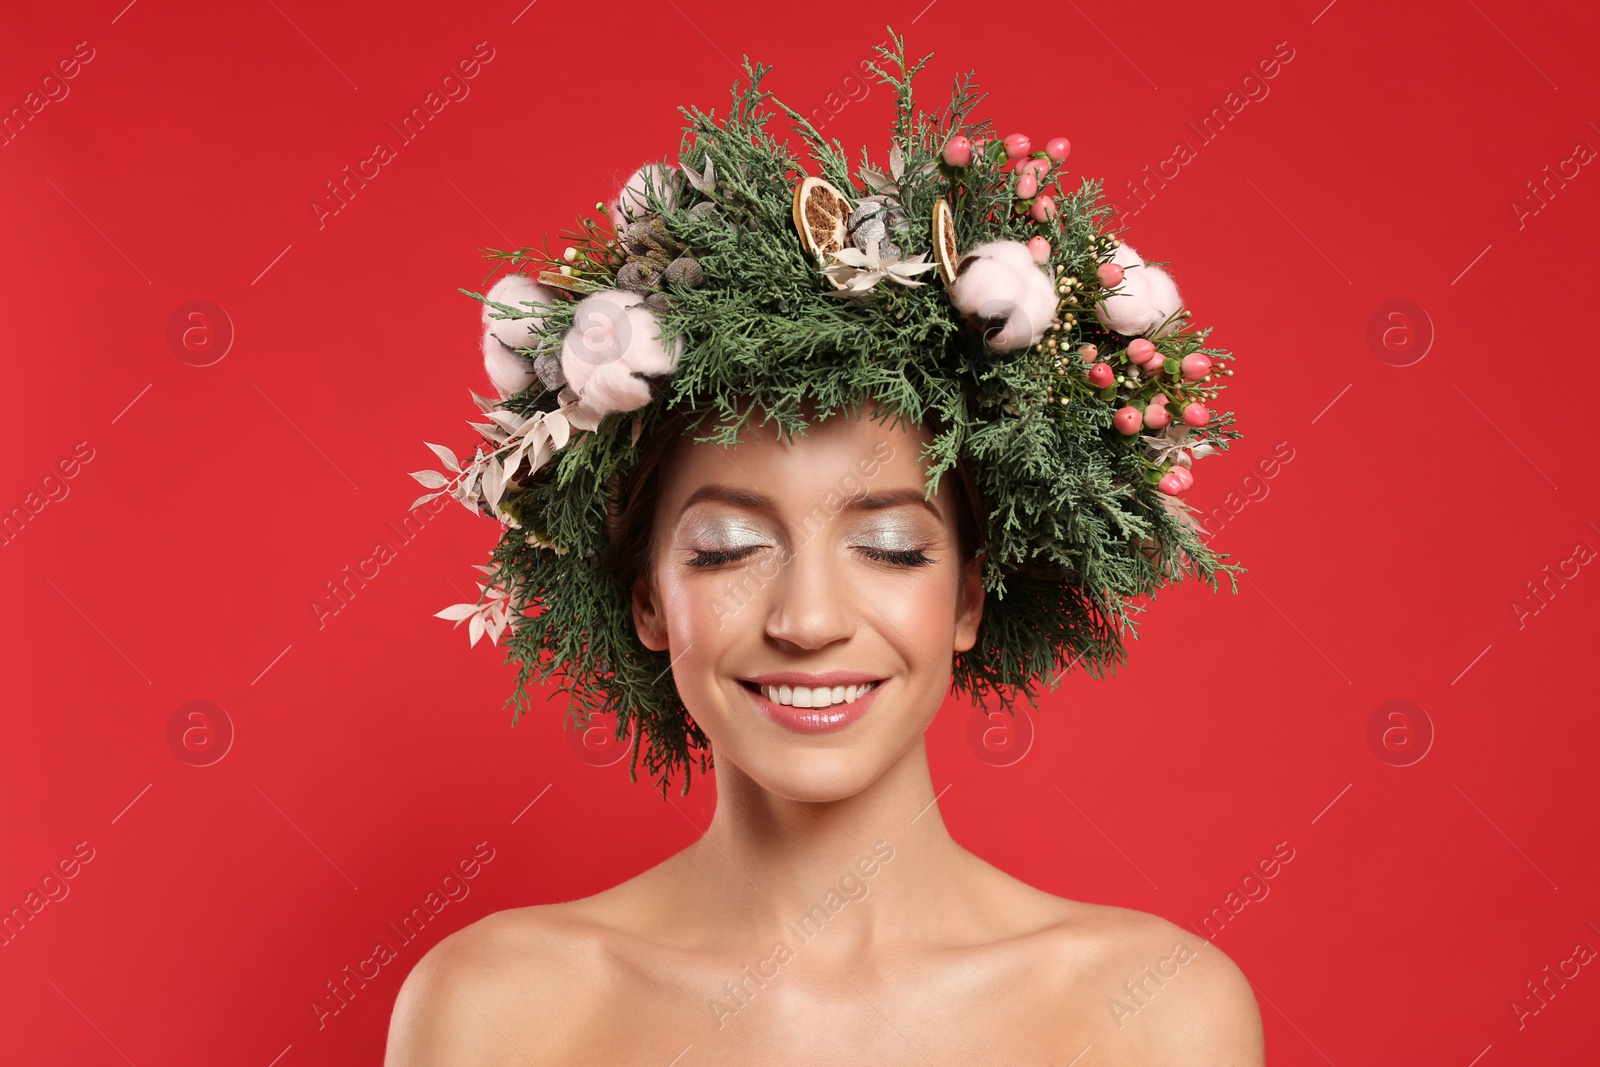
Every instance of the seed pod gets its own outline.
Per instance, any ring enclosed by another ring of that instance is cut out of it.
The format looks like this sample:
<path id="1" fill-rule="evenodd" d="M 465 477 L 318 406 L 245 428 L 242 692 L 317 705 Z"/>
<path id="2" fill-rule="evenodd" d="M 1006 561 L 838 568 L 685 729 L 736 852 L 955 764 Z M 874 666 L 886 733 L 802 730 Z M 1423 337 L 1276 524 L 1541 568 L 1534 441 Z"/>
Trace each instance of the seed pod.
<path id="1" fill-rule="evenodd" d="M 547 351 L 540 354 L 533 360 L 533 370 L 545 388 L 553 392 L 557 392 L 567 385 L 565 376 L 562 371 L 558 352 Z"/>
<path id="2" fill-rule="evenodd" d="M 616 280 L 617 288 L 643 293 L 648 293 L 656 287 L 660 279 L 660 272 L 652 268 L 649 260 L 640 259 L 628 262 L 619 269 Z"/>
<path id="3" fill-rule="evenodd" d="M 698 262 L 685 255 L 677 258 L 667 267 L 663 275 L 664 283 L 682 285 L 692 287 L 700 285 L 704 279 L 703 272 Z"/>

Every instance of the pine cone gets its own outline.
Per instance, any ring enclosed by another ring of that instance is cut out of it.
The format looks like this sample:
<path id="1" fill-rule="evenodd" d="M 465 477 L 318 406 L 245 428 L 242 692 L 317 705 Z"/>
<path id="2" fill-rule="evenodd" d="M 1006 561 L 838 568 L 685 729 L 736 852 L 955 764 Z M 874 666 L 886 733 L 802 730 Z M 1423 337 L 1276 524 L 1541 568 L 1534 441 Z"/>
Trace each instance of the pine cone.
<path id="1" fill-rule="evenodd" d="M 630 259 L 619 269 L 616 280 L 616 288 L 647 294 L 654 291 L 658 288 L 662 273 L 648 258 Z"/>
<path id="2" fill-rule="evenodd" d="M 621 245 L 627 259 L 617 272 L 616 288 L 640 293 L 646 296 L 646 305 L 655 310 L 663 310 L 667 302 L 661 292 L 663 285 L 674 284 L 693 287 L 704 283 L 704 274 L 699 264 L 687 254 L 687 246 L 671 237 L 662 218 L 657 215 L 648 215 L 631 223 L 622 236 Z M 662 295 L 662 299 L 651 301 L 652 295 Z M 708 203 L 700 206 L 715 208 Z"/>
<path id="3" fill-rule="evenodd" d="M 668 284 L 676 284 L 692 287 L 700 285 L 704 279 L 703 271 L 697 261 L 686 255 L 681 255 L 668 266 L 661 279 Z"/>

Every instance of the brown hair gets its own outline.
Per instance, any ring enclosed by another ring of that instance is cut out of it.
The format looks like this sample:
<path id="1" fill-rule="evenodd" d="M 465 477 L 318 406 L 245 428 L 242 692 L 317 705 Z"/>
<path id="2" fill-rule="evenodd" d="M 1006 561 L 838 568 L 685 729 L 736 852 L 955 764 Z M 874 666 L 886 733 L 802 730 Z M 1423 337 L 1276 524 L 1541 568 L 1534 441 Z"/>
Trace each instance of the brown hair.
<path id="1" fill-rule="evenodd" d="M 705 414 L 693 419 L 676 410 L 667 415 L 642 445 L 640 457 L 629 471 L 623 484 L 614 485 L 608 505 L 606 524 L 608 543 L 601 562 L 604 570 L 616 578 L 626 592 L 631 590 L 637 578 L 650 575 L 654 553 L 654 509 L 660 494 L 663 468 L 676 449 L 699 433 Z M 954 467 L 952 486 L 957 523 L 957 541 L 960 560 L 970 561 L 983 547 L 986 509 L 980 492 L 963 456 Z M 941 421 L 931 414 L 926 424 L 936 434 L 942 431 Z"/>

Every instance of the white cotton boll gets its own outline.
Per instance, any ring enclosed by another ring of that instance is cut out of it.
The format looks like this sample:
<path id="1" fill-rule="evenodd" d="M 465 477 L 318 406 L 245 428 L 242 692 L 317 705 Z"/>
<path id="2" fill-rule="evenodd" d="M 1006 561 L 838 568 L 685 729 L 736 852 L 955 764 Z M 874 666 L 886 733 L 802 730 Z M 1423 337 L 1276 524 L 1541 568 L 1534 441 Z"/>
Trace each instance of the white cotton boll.
<path id="1" fill-rule="evenodd" d="M 608 211 L 615 231 L 620 234 L 627 226 L 632 218 L 637 218 L 647 210 L 646 176 L 650 175 L 650 180 L 668 206 L 676 206 L 676 169 L 656 163 L 647 163 L 636 170 L 608 205 Z"/>
<path id="2" fill-rule="evenodd" d="M 538 315 L 521 318 L 494 318 L 498 311 L 487 303 L 482 305 L 481 317 L 484 328 L 482 347 L 485 368 L 491 381 L 503 399 L 528 387 L 535 377 L 530 364 L 510 349 L 531 346 L 530 330 L 538 330 L 543 326 Z M 553 289 L 534 282 L 525 275 L 518 273 L 502 277 L 485 295 L 487 300 L 513 307 L 522 307 L 525 302 L 554 303 L 560 299 Z"/>
<path id="3" fill-rule="evenodd" d="M 1159 337 L 1176 332 L 1180 324 L 1175 316 L 1183 305 L 1175 283 L 1162 268 L 1146 265 L 1143 270 L 1147 272 L 1150 303 L 1153 321 L 1157 323 L 1166 322 L 1166 326 L 1148 336 Z"/>
<path id="4" fill-rule="evenodd" d="M 638 409 L 648 403 L 652 396 L 649 383 L 636 375 L 667 375 L 676 369 L 683 338 L 676 338 L 671 346 L 661 344 L 658 323 L 653 314 L 642 305 L 643 296 L 637 292 L 613 290 L 589 295 L 574 310 L 574 322 L 563 343 L 561 365 L 568 385 L 579 395 L 585 408 L 597 414 Z"/>
<path id="5" fill-rule="evenodd" d="M 527 275 L 516 273 L 501 278 L 485 295 L 487 300 L 525 310 L 524 303 L 557 304 L 561 299 L 553 288 L 533 282 Z M 537 312 L 529 317 L 507 318 L 495 318 L 500 312 L 486 303 L 482 307 L 482 318 L 485 325 L 490 327 L 501 340 L 511 347 L 530 347 L 529 332 L 542 329 L 542 321 Z"/>
<path id="6" fill-rule="evenodd" d="M 530 364 L 517 354 L 506 347 L 491 328 L 486 327 L 483 332 L 482 345 L 485 368 L 490 379 L 502 400 L 528 387 L 535 376 Z"/>
<path id="7" fill-rule="evenodd" d="M 985 337 L 987 345 L 995 351 L 1012 351 L 1038 343 L 1054 317 L 1058 301 L 1051 281 L 1034 261 L 1027 245 L 1016 241 L 1003 240 L 983 243 L 971 249 L 961 262 L 947 292 L 952 302 L 963 314 L 995 326 Z"/>
<path id="8" fill-rule="evenodd" d="M 1124 278 L 1116 294 L 1095 306 L 1095 313 L 1102 326 L 1126 336 L 1158 337 L 1175 331 L 1179 324 L 1175 318 L 1162 330 L 1155 332 L 1160 324 L 1174 315 L 1183 306 L 1175 283 L 1165 271 L 1158 267 L 1148 265 L 1131 246 L 1119 243 L 1110 261 L 1124 267 Z"/>

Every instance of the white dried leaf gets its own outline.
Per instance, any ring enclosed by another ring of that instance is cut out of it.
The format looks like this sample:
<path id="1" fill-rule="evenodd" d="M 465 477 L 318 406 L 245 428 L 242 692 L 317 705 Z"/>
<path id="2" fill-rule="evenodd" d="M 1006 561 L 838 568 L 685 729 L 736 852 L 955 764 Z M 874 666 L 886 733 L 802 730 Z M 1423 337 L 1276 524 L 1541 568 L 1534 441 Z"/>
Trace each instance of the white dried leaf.
<path id="1" fill-rule="evenodd" d="M 597 430 L 600 419 L 592 412 L 585 409 L 575 401 L 560 409 L 571 425 L 575 428 L 587 431 Z"/>
<path id="2" fill-rule="evenodd" d="M 530 471 L 535 472 L 542 468 L 553 456 L 553 450 L 548 439 L 544 439 L 540 443 L 530 460 Z"/>
<path id="3" fill-rule="evenodd" d="M 875 195 L 893 187 L 894 183 L 883 173 L 869 166 L 863 166 L 860 171 L 860 177 L 872 190 Z"/>
<path id="4" fill-rule="evenodd" d="M 434 493 L 426 494 L 420 497 L 409 506 L 408 510 L 412 510 L 433 499 L 441 495 L 438 491 Z"/>
<path id="5" fill-rule="evenodd" d="M 571 427 L 566 417 L 559 412 L 553 412 L 545 416 L 544 425 L 549 434 L 555 449 L 560 449 L 565 447 L 569 440 Z"/>
<path id="6" fill-rule="evenodd" d="M 524 426 L 538 416 L 523 417 L 511 412 L 498 409 L 487 413 L 489 418 L 513 436 L 519 434 Z"/>
<path id="7" fill-rule="evenodd" d="M 903 177 L 904 169 L 904 155 L 899 144 L 896 142 L 891 144 L 889 152 L 889 160 L 890 172 L 897 182 Z"/>
<path id="8" fill-rule="evenodd" d="M 460 472 L 461 465 L 455 453 L 448 447 L 428 442 L 424 442 L 452 471 Z"/>
<path id="9" fill-rule="evenodd" d="M 431 470 L 409 472 L 411 476 L 426 488 L 435 489 L 442 489 L 448 485 L 449 481 L 442 473 Z"/>
<path id="10" fill-rule="evenodd" d="M 509 620 L 509 616 L 503 612 L 497 612 L 495 617 L 488 627 L 488 631 L 491 643 L 497 645 L 499 636 L 506 626 Z"/>
<path id="11" fill-rule="evenodd" d="M 686 164 L 680 163 L 680 169 L 694 188 L 709 197 L 713 191 L 715 178 L 713 161 L 708 153 L 703 174 L 698 174 Z"/>
<path id="12" fill-rule="evenodd" d="M 497 507 L 504 487 L 506 473 L 504 467 L 500 463 L 492 461 L 485 468 L 482 479 L 485 498 L 492 509 Z"/>

